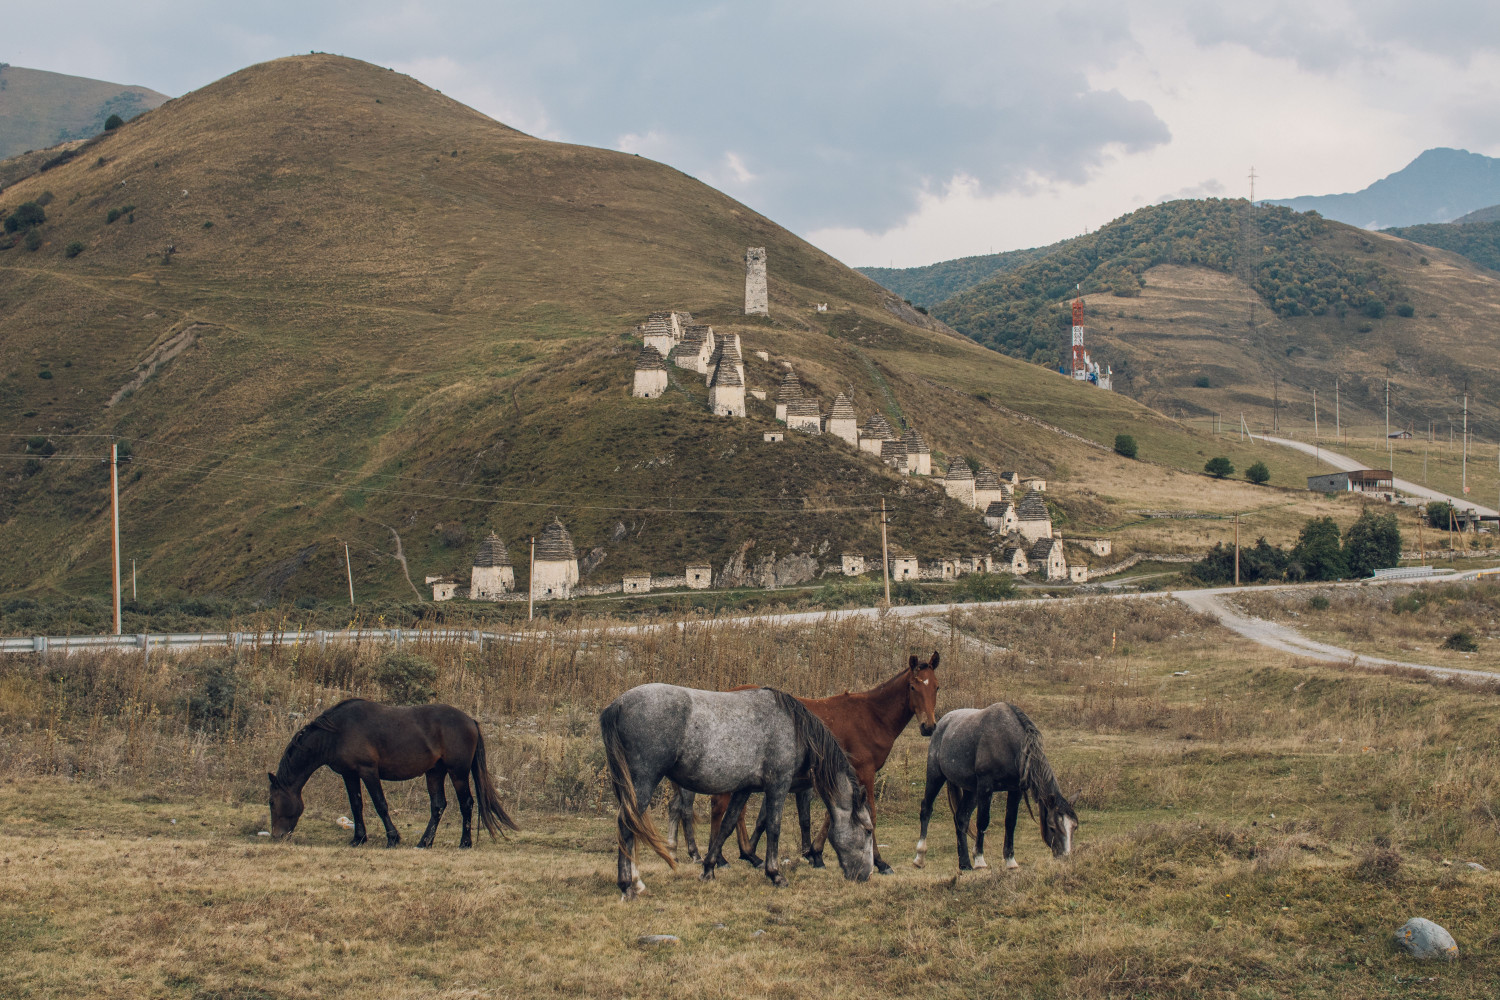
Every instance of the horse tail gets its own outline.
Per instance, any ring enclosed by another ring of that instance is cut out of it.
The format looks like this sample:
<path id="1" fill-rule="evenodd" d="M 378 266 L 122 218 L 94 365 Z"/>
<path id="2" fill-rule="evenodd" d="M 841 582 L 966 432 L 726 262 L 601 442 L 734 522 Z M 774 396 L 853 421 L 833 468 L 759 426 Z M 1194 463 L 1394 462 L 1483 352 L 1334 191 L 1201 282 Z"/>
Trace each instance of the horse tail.
<path id="1" fill-rule="evenodd" d="M 503 808 L 497 790 L 487 766 L 486 753 L 482 733 L 476 726 L 477 741 L 471 764 L 471 771 L 478 816 L 485 829 L 494 837 L 498 833 L 504 837 L 502 826 L 518 832 L 520 828 Z"/>
<path id="2" fill-rule="evenodd" d="M 794 697 L 776 689 L 766 688 L 773 696 L 778 706 L 789 715 L 793 723 L 796 743 L 803 756 L 809 759 L 812 783 L 819 796 L 827 802 L 834 793 L 838 776 L 842 773 L 848 776 L 856 800 L 863 798 L 863 790 L 845 752 L 825 723 Z"/>
<path id="3" fill-rule="evenodd" d="M 612 788 L 619 805 L 619 824 L 618 843 L 621 851 L 625 852 L 624 833 L 627 829 L 645 842 L 675 870 L 677 866 L 676 860 L 665 844 L 648 812 L 644 814 L 638 809 L 637 797 L 623 745 L 618 732 L 620 709 L 617 703 L 612 703 L 601 713 L 600 723 Z"/>

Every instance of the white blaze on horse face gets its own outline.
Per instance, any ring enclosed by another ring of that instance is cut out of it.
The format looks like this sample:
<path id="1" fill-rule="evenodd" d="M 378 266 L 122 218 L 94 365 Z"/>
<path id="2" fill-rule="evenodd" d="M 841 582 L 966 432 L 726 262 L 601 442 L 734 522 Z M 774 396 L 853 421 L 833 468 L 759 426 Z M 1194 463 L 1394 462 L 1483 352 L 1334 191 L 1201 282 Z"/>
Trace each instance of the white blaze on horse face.
<path id="1" fill-rule="evenodd" d="M 1077 826 L 1077 822 L 1070 818 L 1065 818 L 1063 823 L 1064 829 L 1064 855 L 1070 854 L 1071 850 L 1073 833 Z"/>

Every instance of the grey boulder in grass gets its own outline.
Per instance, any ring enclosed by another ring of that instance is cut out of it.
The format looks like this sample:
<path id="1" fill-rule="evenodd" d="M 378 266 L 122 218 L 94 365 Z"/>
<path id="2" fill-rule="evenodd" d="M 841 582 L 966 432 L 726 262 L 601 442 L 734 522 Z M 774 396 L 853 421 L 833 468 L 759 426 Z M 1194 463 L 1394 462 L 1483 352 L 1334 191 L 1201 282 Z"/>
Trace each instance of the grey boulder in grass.
<path id="1" fill-rule="evenodd" d="M 1427 919 L 1418 917 L 1411 919 L 1395 932 L 1396 943 L 1414 958 L 1421 960 L 1438 959 L 1455 960 L 1458 956 L 1458 946 L 1449 932 L 1441 926 Z"/>

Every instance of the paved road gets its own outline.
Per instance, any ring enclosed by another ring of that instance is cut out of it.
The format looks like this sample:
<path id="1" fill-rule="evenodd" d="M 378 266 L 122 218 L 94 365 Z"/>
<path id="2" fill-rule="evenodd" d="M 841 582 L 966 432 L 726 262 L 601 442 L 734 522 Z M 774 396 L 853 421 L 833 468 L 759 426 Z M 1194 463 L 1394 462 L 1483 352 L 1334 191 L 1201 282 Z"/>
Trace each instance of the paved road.
<path id="1" fill-rule="evenodd" d="M 1305 442 L 1263 435 L 1251 435 L 1252 440 L 1258 440 L 1291 448 L 1326 461 L 1336 469 L 1342 471 L 1351 471 L 1366 468 L 1365 463 Z M 1470 499 L 1455 497 L 1404 479 L 1396 478 L 1394 482 L 1396 490 L 1426 499 L 1447 501 L 1462 511 L 1472 507 L 1478 514 L 1494 517 L 1498 512 L 1493 508 L 1483 506 Z"/>
<path id="2" fill-rule="evenodd" d="M 1232 631 L 1259 644 L 1299 656 L 1326 662 L 1338 662 L 1355 666 L 1378 667 L 1394 666 L 1423 672 L 1441 678 L 1462 678 L 1500 681 L 1500 673 L 1479 670 L 1443 667 L 1370 656 L 1307 638 L 1294 628 L 1244 614 L 1229 607 L 1223 597 L 1238 592 L 1233 588 L 1174 592 L 1172 596 L 1193 610 L 1212 616 Z M 1452 575 L 1438 578 L 1452 581 Z"/>
<path id="3" fill-rule="evenodd" d="M 1500 672 L 1443 667 L 1364 655 L 1305 637 L 1292 627 L 1249 616 L 1230 608 L 1222 598 L 1247 590 L 1227 587 L 1173 591 L 1083 595 L 1071 598 L 1042 598 L 976 603 L 860 608 L 619 626 L 574 633 L 583 641 L 699 627 L 757 625 L 786 626 L 887 617 L 908 620 L 939 637 L 943 632 L 940 619 L 955 611 L 1000 610 L 1085 600 L 1108 601 L 1174 598 L 1194 610 L 1212 616 L 1225 627 L 1254 642 L 1284 652 L 1321 661 L 1373 667 L 1393 666 L 1424 672 L 1436 677 L 1500 680 Z M 401 643 L 446 638 L 477 643 L 520 641 L 535 635 L 556 635 L 558 631 L 497 633 L 474 630 L 415 630 L 393 629 L 281 633 L 210 633 L 140 636 L 96 636 L 0 639 L 0 653 L 105 648 L 176 649 L 285 643 L 312 643 L 366 641 Z M 1256 587 L 1251 593 L 1333 586 L 1375 586 L 1393 583 L 1409 584 L 1474 579 L 1479 570 L 1423 578 L 1334 584 L 1290 584 Z M 998 646 L 961 634 L 958 640 L 982 653 L 1003 651 Z"/>

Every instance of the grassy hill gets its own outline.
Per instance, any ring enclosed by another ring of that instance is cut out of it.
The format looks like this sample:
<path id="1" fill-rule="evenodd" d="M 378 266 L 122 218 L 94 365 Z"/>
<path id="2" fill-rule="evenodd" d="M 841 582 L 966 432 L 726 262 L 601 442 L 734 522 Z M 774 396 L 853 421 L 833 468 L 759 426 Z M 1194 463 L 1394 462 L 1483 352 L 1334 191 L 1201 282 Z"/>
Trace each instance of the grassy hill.
<path id="1" fill-rule="evenodd" d="M 1181 419 L 1210 421 L 1217 412 L 1237 425 L 1240 412 L 1256 430 L 1276 424 L 1312 432 L 1311 390 L 1318 389 L 1325 422 L 1332 424 L 1335 379 L 1339 386 L 1340 424 L 1383 425 L 1385 377 L 1393 381 L 1393 424 L 1423 428 L 1456 412 L 1464 387 L 1492 384 L 1497 371 L 1494 327 L 1500 316 L 1500 278 L 1456 255 L 1279 208 L 1257 208 L 1251 222 L 1244 202 L 1213 200 L 1168 203 L 1134 212 L 1087 236 L 1068 241 L 1045 257 L 975 287 L 933 309 L 933 314 L 982 343 L 1055 369 L 1068 347 L 1068 300 L 1080 282 L 1087 302 L 1088 343 L 1096 359 L 1115 368 L 1117 389 Z M 1492 442 L 1500 429 L 1496 398 L 1471 393 L 1471 431 Z"/>
<path id="2" fill-rule="evenodd" d="M 1184 473 L 1226 449 L 1242 469 L 1250 454 L 1115 395 L 1078 386 L 954 335 L 764 217 L 682 173 L 638 156 L 535 139 L 499 124 L 394 71 L 321 54 L 256 65 L 141 116 L 45 172 L 27 172 L 0 196 L 0 213 L 47 201 L 35 248 L 0 241 L 0 486 L 0 593 L 108 593 L 107 476 L 98 461 L 116 436 L 134 452 L 121 485 L 123 558 L 137 560 L 144 595 L 219 593 L 283 599 L 340 596 L 348 543 L 359 596 L 410 597 L 424 575 L 464 570 L 481 535 L 497 529 L 524 568 L 524 539 L 561 515 L 583 554 L 597 551 L 589 583 L 635 570 L 680 573 L 686 560 L 761 561 L 879 551 L 878 499 L 893 507 L 892 546 L 923 555 L 982 550 L 988 543 L 977 517 L 947 501 L 933 482 L 903 479 L 825 437 L 763 443 L 772 411 L 756 400 L 746 421 L 709 418 L 701 382 L 680 372 L 664 401 L 630 399 L 636 326 L 649 311 L 676 307 L 744 338 L 750 386 L 771 389 L 785 360 L 824 401 L 849 388 L 862 418 L 877 408 L 920 427 L 940 464 L 967 458 L 1047 476 L 1067 531 L 1095 531 L 1138 520 L 1134 508 L 1247 509 L 1269 494 Z M 769 247 L 771 320 L 742 317 L 745 246 Z M 1146 460 L 1136 464 L 1034 422 L 1038 419 L 1098 442 L 1134 432 Z M 1274 483 L 1299 486 L 1312 461 L 1273 455 Z"/>
<path id="3" fill-rule="evenodd" d="M 93 137 L 103 131 L 106 120 L 114 114 L 128 120 L 165 102 L 167 96 L 143 87 L 123 85 L 85 78 L 0 64 L 0 159 L 54 146 L 60 143 Z M 1 175 L 0 188 L 9 182 Z"/>
<path id="4" fill-rule="evenodd" d="M 972 287 L 997 274 L 1008 272 L 1042 257 L 1054 248 L 1050 246 L 954 259 L 924 266 L 905 268 L 860 267 L 858 271 L 916 306 L 930 308 Z"/>

